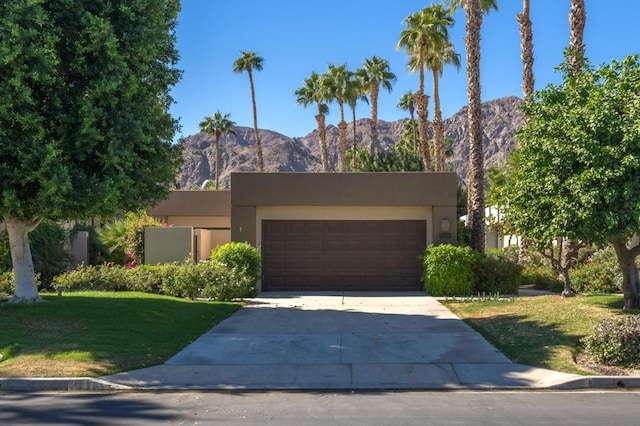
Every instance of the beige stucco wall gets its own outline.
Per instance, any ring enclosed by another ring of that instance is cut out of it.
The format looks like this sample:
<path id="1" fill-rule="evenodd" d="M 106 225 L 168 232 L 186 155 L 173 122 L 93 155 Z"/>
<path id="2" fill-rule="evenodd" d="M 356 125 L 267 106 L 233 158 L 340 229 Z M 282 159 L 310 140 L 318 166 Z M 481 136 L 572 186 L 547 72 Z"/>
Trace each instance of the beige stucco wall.
<path id="1" fill-rule="evenodd" d="M 197 248 L 196 257 L 198 261 L 205 260 L 209 258 L 213 249 L 221 245 L 231 242 L 231 233 L 229 229 L 223 230 L 196 229 L 195 232 L 197 239 Z"/>

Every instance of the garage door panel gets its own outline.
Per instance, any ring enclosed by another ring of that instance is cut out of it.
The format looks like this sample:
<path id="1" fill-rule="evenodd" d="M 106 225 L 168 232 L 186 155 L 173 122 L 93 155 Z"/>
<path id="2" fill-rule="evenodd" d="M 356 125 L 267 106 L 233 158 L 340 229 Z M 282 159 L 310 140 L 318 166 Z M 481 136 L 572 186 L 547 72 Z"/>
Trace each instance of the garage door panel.
<path id="1" fill-rule="evenodd" d="M 419 255 L 426 247 L 426 221 L 349 221 L 327 220 L 263 220 L 263 290 L 315 290 L 372 290 L 421 290 Z"/>

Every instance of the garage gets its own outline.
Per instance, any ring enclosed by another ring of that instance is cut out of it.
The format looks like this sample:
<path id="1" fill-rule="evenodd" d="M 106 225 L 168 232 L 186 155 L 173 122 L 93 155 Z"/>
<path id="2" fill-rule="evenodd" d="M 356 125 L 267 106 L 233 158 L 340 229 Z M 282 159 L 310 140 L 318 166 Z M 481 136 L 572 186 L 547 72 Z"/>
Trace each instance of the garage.
<path id="1" fill-rule="evenodd" d="M 426 247 L 426 220 L 263 220 L 262 225 L 263 275 L 262 290 L 269 291 L 411 291 L 423 289 L 420 279 L 421 267 L 419 257 Z"/>
<path id="2" fill-rule="evenodd" d="M 231 240 L 235 242 L 245 241 L 260 249 L 262 256 L 262 273 L 257 285 L 257 291 L 422 291 L 420 255 L 429 244 L 456 243 L 456 226 L 451 226 L 456 220 L 456 174 L 447 172 L 417 173 L 231 173 Z"/>

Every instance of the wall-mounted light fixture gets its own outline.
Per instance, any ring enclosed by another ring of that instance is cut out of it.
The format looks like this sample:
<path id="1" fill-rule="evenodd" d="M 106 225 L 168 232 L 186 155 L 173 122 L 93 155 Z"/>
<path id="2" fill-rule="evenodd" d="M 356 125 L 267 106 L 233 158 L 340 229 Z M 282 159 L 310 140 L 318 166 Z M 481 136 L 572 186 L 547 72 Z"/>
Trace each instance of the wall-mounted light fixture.
<path id="1" fill-rule="evenodd" d="M 446 233 L 450 231 L 450 226 L 451 228 L 450 221 L 447 219 L 449 218 L 443 218 L 440 225 L 441 229 L 442 232 Z"/>

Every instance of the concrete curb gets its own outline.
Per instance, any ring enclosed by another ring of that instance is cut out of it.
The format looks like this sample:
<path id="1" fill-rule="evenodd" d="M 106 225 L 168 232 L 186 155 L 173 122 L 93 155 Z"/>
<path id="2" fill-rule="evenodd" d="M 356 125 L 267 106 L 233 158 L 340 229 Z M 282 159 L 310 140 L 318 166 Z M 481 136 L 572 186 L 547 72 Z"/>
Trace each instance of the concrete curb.
<path id="1" fill-rule="evenodd" d="M 98 391 L 121 390 L 128 390 L 132 389 L 131 387 L 110 382 L 96 378 L 78 377 L 80 378 L 0 378 L 0 392 L 5 391 Z"/>
<path id="2" fill-rule="evenodd" d="M 167 391 L 187 392 L 197 390 L 225 391 L 234 390 L 272 390 L 303 391 L 323 389 L 332 390 L 395 391 L 408 390 L 406 391 L 435 390 L 449 391 L 458 390 L 472 390 L 476 391 L 509 390 L 518 391 L 561 390 L 572 391 L 585 390 L 640 389 L 640 377 L 618 376 L 585 376 L 572 379 L 559 383 L 542 385 L 538 384 L 516 386 L 492 385 L 487 383 L 481 384 L 450 384 L 443 386 L 422 386 L 415 384 L 407 386 L 395 385 L 339 386 L 324 385 L 314 386 L 250 385 L 240 386 L 218 385 L 202 386 L 159 385 L 145 386 L 128 386 L 97 378 L 0 378 L 0 392 L 73 391 Z"/>

